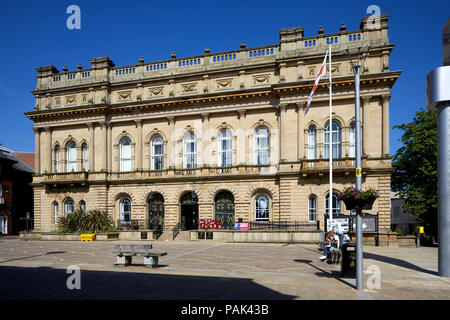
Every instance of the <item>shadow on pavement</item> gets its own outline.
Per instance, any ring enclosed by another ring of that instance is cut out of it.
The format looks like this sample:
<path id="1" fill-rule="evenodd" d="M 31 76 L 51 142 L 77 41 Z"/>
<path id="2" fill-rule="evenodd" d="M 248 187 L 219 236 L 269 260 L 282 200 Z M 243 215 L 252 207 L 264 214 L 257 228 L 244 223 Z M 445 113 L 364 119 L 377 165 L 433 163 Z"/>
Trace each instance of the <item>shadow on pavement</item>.
<path id="1" fill-rule="evenodd" d="M 344 277 L 340 277 L 340 272 L 336 271 L 327 271 L 320 268 L 310 263 L 312 262 L 311 260 L 303 259 L 296 259 L 295 262 L 307 264 L 312 267 L 320 271 L 315 273 L 316 276 L 321 277 L 333 278 L 343 283 L 344 284 L 349 286 L 353 288 L 356 288 L 356 286 L 351 284 L 344 280 L 341 279 Z M 322 262 L 325 263 L 327 262 Z"/>
<path id="2" fill-rule="evenodd" d="M 1 261 L 0 259 L 0 263 L 10 262 L 13 261 L 22 260 L 30 258 L 39 257 L 54 254 L 59 254 L 66 253 L 66 251 L 54 251 L 52 252 L 48 252 L 44 254 L 30 256 L 19 258 L 18 258 L 7 260 Z"/>
<path id="3" fill-rule="evenodd" d="M 0 266 L 0 277 L 2 281 L 0 288 L 0 300 L 85 300 L 89 299 L 98 300 L 138 300 L 142 299 L 165 300 L 254 300 L 258 299 L 275 300 L 292 300 L 296 296 L 286 295 L 255 283 L 252 279 L 240 278 L 179 275 L 174 275 L 151 273 L 81 270 L 80 274 L 81 284 L 81 289 L 68 290 L 66 282 L 75 274 L 67 273 L 65 269 L 55 269 L 47 267 L 29 268 Z"/>
<path id="4" fill-rule="evenodd" d="M 382 262 L 391 264 L 409 269 L 433 275 L 438 275 L 438 272 L 430 270 L 424 269 L 420 267 L 406 261 L 400 259 L 384 256 L 371 253 L 364 252 L 363 254 L 363 258 L 365 259 L 369 259 L 376 260 Z"/>

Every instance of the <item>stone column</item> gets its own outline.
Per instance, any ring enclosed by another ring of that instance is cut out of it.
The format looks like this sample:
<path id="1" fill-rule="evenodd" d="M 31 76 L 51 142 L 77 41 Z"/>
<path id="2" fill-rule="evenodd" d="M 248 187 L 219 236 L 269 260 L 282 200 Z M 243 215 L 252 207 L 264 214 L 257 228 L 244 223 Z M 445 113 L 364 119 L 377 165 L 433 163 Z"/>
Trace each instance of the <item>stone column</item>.
<path id="1" fill-rule="evenodd" d="M 137 135 L 136 154 L 136 164 L 135 169 L 139 171 L 142 170 L 142 162 L 143 150 L 142 139 L 143 123 L 142 119 L 136 119 L 135 122 L 137 130 Z"/>
<path id="2" fill-rule="evenodd" d="M 107 170 L 110 171 L 112 170 L 113 149 L 112 138 L 112 124 L 113 123 L 109 122 L 107 124 Z"/>
<path id="3" fill-rule="evenodd" d="M 88 161 L 88 167 L 87 169 L 92 172 L 96 171 L 95 170 L 95 125 L 92 121 L 87 124 L 90 133 L 89 142 L 89 147 L 88 145 L 89 150 Z"/>
<path id="4" fill-rule="evenodd" d="M 176 139 L 174 135 L 175 123 L 175 117 L 173 116 L 167 116 L 169 127 L 167 138 L 168 139 L 167 144 L 167 149 L 168 147 L 167 154 L 167 168 L 174 167 L 175 167 L 174 155 L 175 153 Z"/>
<path id="5" fill-rule="evenodd" d="M 382 95 L 382 155 L 385 156 L 389 156 L 389 105 L 389 101 L 391 96 L 390 94 L 388 95 Z"/>
<path id="6" fill-rule="evenodd" d="M 297 109 L 297 156 L 298 160 L 304 159 L 304 109 L 306 105 L 306 102 L 296 103 Z"/>
<path id="7" fill-rule="evenodd" d="M 101 154 L 100 166 L 101 164 L 101 171 L 103 171 L 107 170 L 107 163 L 108 155 L 107 157 L 108 152 L 107 143 L 107 122 L 105 121 L 101 121 L 103 122 L 100 122 L 102 133 L 102 144 L 104 148 L 103 152 L 99 153 Z"/>
<path id="8" fill-rule="evenodd" d="M 40 144 L 40 128 L 33 128 L 33 129 L 35 133 L 35 172 L 36 174 L 40 174 L 41 173 L 40 158 L 40 149 L 41 151 Z"/>
<path id="9" fill-rule="evenodd" d="M 361 99 L 362 100 L 363 114 L 362 120 L 363 125 L 362 154 L 367 155 L 368 155 L 368 151 L 369 131 L 369 125 L 370 121 L 369 114 L 369 110 L 370 96 L 362 96 Z"/>
<path id="10" fill-rule="evenodd" d="M 45 129 L 47 137 L 47 154 L 45 164 L 46 162 L 45 169 L 48 173 L 50 173 L 52 172 L 52 128 L 50 127 L 46 127 L 43 129 Z"/>
<path id="11" fill-rule="evenodd" d="M 203 161 L 202 159 L 203 166 L 211 165 L 210 164 L 210 154 L 208 146 L 209 140 L 210 142 L 209 135 L 209 125 L 210 113 L 208 112 L 204 112 L 206 113 L 201 113 L 202 119 L 202 153 Z"/>
<path id="12" fill-rule="evenodd" d="M 286 161 L 287 157 L 287 149 L 286 138 L 287 140 L 286 133 L 286 122 L 287 104 L 282 104 L 279 106 L 280 122 L 280 137 L 279 141 L 280 149 L 280 162 Z"/>

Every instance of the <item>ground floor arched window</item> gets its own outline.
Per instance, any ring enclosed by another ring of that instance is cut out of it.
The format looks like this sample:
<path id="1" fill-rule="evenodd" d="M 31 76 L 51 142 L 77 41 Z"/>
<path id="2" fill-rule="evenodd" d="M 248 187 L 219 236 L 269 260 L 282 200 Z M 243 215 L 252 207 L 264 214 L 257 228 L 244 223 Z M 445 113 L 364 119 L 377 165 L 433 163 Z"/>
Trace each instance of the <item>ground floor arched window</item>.
<path id="1" fill-rule="evenodd" d="M 265 194 L 260 194 L 256 196 L 255 201 L 255 220 L 258 221 L 269 221 L 269 199 L 267 195 Z"/>
<path id="2" fill-rule="evenodd" d="M 131 220 L 131 203 L 130 199 L 126 198 L 125 198 L 120 201 L 120 220 L 123 222 L 130 222 Z"/>
<path id="3" fill-rule="evenodd" d="M 332 216 L 341 214 L 341 202 L 338 198 L 339 194 L 337 192 L 333 192 L 332 199 L 332 214 L 334 215 Z M 329 193 L 328 193 L 325 198 L 325 213 L 328 214 L 329 214 Z"/>
<path id="4" fill-rule="evenodd" d="M 75 206 L 74 201 L 70 198 L 64 202 L 64 214 L 66 215 L 75 211 Z"/>
<path id="5" fill-rule="evenodd" d="M 311 196 L 309 197 L 308 206 L 308 221 L 312 222 L 313 221 L 317 221 L 317 200 L 315 196 Z"/>

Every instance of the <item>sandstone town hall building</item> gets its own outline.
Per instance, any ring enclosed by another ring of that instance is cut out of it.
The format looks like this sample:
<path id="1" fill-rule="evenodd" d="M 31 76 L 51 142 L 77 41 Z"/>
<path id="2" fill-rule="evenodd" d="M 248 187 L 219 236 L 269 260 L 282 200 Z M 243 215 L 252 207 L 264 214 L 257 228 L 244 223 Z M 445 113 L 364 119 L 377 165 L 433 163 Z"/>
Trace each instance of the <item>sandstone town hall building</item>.
<path id="1" fill-rule="evenodd" d="M 207 47 L 199 56 L 178 58 L 174 52 L 166 61 L 147 62 L 141 57 L 135 65 L 117 66 L 106 56 L 92 59 L 88 68 L 78 65 L 77 70 L 70 71 L 64 66 L 61 73 L 53 65 L 38 67 L 34 109 L 25 115 L 34 122 L 36 174 L 33 179 L 35 230 L 54 231 L 59 217 L 78 208 L 107 210 L 116 223 L 135 221 L 141 230 L 159 228 L 167 232 L 176 226 L 186 230 L 198 228 L 198 219 L 219 219 L 227 229 L 235 222 L 300 221 L 320 222 L 323 229 L 324 213 L 329 211 L 329 130 L 332 130 L 332 149 L 334 172 L 334 189 L 331 206 L 334 213 L 349 213 L 337 199 L 340 190 L 355 183 L 355 123 L 353 70 L 345 50 L 370 46 L 370 52 L 361 75 L 361 92 L 363 189 L 371 187 L 380 190 L 381 197 L 375 202 L 372 213 L 379 213 L 379 231 L 390 229 L 390 185 L 391 163 L 389 149 L 389 106 L 391 88 L 401 73 L 389 69 L 389 57 L 393 47 L 388 38 L 388 16 L 382 15 L 379 27 L 369 26 L 367 16 L 361 20 L 360 29 L 349 32 L 343 23 L 338 33 L 326 34 L 321 27 L 316 36 L 304 37 L 303 27 L 283 29 L 279 32 L 279 43 L 256 48 L 247 48 L 243 41 L 236 50 L 214 53 Z M 330 126 L 327 81 L 322 80 L 306 116 L 304 109 L 319 68 L 330 43 L 332 47 L 333 119 Z"/>

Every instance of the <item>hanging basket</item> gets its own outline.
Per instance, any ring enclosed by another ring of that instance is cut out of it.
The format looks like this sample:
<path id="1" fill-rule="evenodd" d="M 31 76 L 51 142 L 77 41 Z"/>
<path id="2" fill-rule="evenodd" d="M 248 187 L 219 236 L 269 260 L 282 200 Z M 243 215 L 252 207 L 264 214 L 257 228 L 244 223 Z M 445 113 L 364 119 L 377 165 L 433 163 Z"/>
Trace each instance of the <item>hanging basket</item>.
<path id="1" fill-rule="evenodd" d="M 374 202 L 377 198 L 361 199 L 357 199 L 351 198 L 349 199 L 345 199 L 344 202 L 347 210 L 361 209 L 364 210 L 371 210 Z"/>

